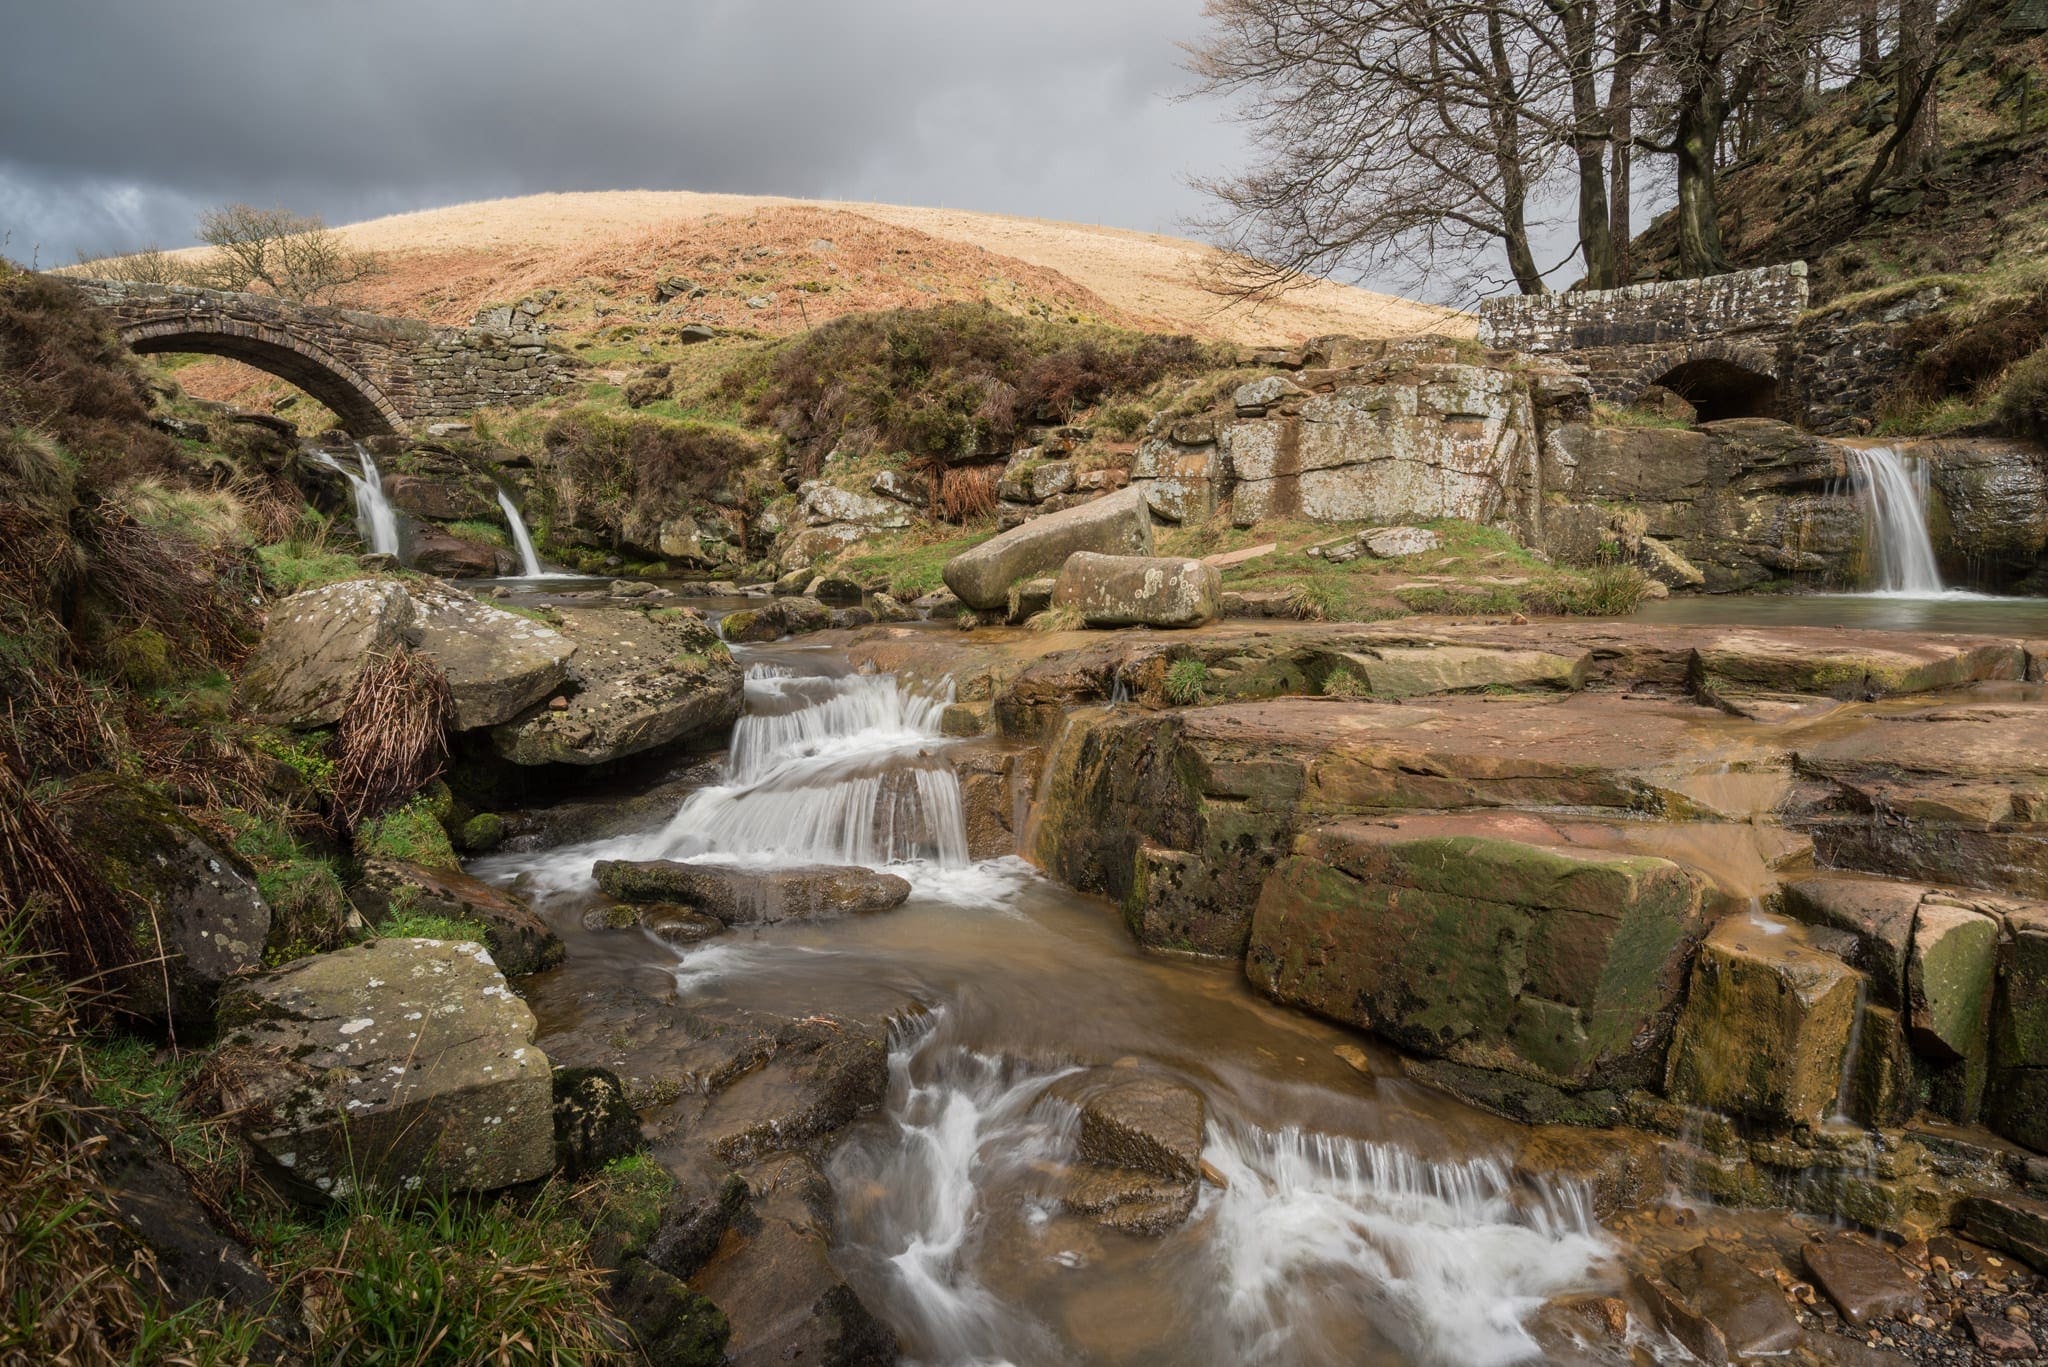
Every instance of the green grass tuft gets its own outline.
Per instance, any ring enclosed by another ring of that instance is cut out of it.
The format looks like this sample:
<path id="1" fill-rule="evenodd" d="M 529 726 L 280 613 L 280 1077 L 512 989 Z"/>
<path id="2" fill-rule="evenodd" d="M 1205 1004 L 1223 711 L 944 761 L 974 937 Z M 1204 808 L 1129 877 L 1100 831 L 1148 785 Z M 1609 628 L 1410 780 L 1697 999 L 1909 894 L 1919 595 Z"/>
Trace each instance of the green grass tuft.
<path id="1" fill-rule="evenodd" d="M 1204 697 L 1208 676 L 1208 666 L 1200 659 L 1182 658 L 1172 662 L 1167 671 L 1164 686 L 1166 698 L 1176 705 L 1190 705 L 1198 702 Z"/>

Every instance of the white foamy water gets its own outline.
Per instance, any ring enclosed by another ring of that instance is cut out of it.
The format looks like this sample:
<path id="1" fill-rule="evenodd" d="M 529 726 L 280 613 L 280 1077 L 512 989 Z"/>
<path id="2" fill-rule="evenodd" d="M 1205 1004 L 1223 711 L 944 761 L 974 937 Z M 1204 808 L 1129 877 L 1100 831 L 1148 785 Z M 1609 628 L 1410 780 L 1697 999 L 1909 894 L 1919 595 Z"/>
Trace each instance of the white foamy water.
<path id="1" fill-rule="evenodd" d="M 397 514 L 385 495 L 380 472 L 370 452 L 359 442 L 355 446 L 361 473 L 351 471 L 324 451 L 317 452 L 318 459 L 344 476 L 352 488 L 359 535 L 371 552 L 397 556 L 401 550 Z"/>
<path id="2" fill-rule="evenodd" d="M 1551 1296 L 1590 1284 L 1596 1264 L 1610 1251 L 1583 1188 L 1571 1183 L 1525 1184 L 1494 1157 L 1436 1162 L 1394 1145 L 1311 1132 L 1211 1122 L 1203 1156 L 1230 1184 L 1220 1192 L 1206 1185 L 1196 1217 L 1160 1240 L 1130 1243 L 1148 1278 L 1169 1284 L 1176 1360 L 1295 1363 L 1328 1361 L 1332 1338 L 1348 1343 L 1367 1328 L 1415 1361 L 1488 1367 L 1534 1360 L 1543 1351 L 1523 1323 Z M 875 1289 L 910 1333 L 916 1360 L 937 1363 L 1053 1362 L 1087 1355 L 1018 1297 L 1016 1282 L 1056 1266 L 1086 1280 L 1119 1274 L 1115 1250 L 1055 1219 L 1059 1172 L 1076 1154 L 1076 1110 L 1046 1091 L 1071 1069 L 992 1055 L 951 1043 L 943 1010 L 897 1032 L 891 1043 L 888 1115 L 882 1127 L 849 1143 L 833 1158 L 832 1179 L 849 1207 L 843 1237 L 885 1284 Z"/>
<path id="3" fill-rule="evenodd" d="M 723 781 L 690 794 L 660 829 L 492 864 L 528 874 L 536 891 L 563 891 L 588 886 L 591 864 L 602 859 L 670 859 L 778 866 L 812 863 L 887 867 L 911 880 L 915 893 L 969 906 L 1003 901 L 1030 875 L 1021 860 L 970 863 L 959 779 L 943 754 L 938 719 L 951 700 L 950 684 L 941 693 L 919 693 L 887 674 L 801 675 L 779 665 L 755 664 L 745 674 L 745 712 L 737 723 Z"/>

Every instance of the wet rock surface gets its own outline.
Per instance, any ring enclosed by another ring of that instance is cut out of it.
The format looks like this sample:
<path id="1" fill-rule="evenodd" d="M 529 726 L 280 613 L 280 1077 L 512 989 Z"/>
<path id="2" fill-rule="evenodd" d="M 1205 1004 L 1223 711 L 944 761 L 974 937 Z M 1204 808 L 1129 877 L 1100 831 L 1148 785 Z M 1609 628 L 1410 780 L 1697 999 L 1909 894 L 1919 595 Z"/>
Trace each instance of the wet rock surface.
<path id="1" fill-rule="evenodd" d="M 593 871 L 604 892 L 625 901 L 670 903 L 693 908 L 727 925 L 753 925 L 891 910 L 910 896 L 910 884 L 899 876 L 856 866 L 808 866 L 768 869 L 658 860 L 650 861 L 601 861 Z"/>

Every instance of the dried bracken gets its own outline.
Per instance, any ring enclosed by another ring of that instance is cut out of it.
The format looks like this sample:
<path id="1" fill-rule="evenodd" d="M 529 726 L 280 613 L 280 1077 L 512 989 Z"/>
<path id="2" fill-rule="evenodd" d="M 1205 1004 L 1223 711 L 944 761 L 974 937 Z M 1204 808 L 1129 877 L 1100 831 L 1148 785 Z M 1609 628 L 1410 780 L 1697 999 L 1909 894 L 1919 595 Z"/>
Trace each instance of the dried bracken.
<path id="1" fill-rule="evenodd" d="M 12 947 L 51 957 L 61 965 L 68 980 L 95 997 L 118 989 L 136 961 L 137 953 L 121 897 L 86 863 L 60 825 L 30 791 L 18 758 L 0 739 L 0 947 Z"/>
<path id="2" fill-rule="evenodd" d="M 453 710 L 447 679 L 429 658 L 403 648 L 365 670 L 336 730 L 335 815 L 343 829 L 350 830 L 407 798 L 438 776 L 446 756 L 446 723 Z"/>

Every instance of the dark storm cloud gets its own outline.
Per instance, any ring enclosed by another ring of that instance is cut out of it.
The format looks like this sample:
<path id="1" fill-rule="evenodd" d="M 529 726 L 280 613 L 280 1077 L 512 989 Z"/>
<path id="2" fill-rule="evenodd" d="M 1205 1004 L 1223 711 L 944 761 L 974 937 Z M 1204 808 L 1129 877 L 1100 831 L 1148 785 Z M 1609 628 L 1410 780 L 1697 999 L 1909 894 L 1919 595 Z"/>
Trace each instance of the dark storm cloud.
<path id="1" fill-rule="evenodd" d="M 0 223 L 18 260 L 39 243 L 43 264 L 155 242 L 186 244 L 199 208 L 230 200 L 284 205 L 339 221 L 490 196 L 553 190 L 636 188 L 740 191 L 953 206 L 1169 231 L 1202 206 L 1184 176 L 1231 166 L 1242 145 L 1215 105 L 1167 98 L 1186 84 L 1175 43 L 1199 36 L 1201 0 L 417 0 L 268 0 L 75 0 L 16 8 L 0 50 Z"/>

